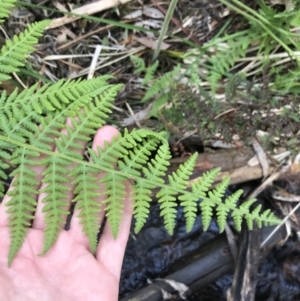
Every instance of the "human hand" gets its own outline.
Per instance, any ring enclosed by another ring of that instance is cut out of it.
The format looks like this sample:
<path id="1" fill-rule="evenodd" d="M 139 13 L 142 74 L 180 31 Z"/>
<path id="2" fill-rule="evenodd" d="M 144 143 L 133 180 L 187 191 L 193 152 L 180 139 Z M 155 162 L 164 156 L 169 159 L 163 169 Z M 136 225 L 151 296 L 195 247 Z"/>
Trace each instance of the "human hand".
<path id="1" fill-rule="evenodd" d="M 43 230 L 45 226 L 42 210 L 43 206 L 42 199 L 45 195 L 40 194 L 37 200 L 38 204 L 33 223 L 20 250 L 13 261 L 11 267 L 8 267 L 7 262 L 10 241 L 9 234 L 7 208 L 6 204 L 10 198 L 7 194 L 0 205 L 0 301 L 7 301 L 70 301 L 94 301 L 92 300 L 111 301 L 118 299 L 119 282 L 122 263 L 130 229 L 132 214 L 132 205 L 129 197 L 130 193 L 129 182 L 126 186 L 127 192 L 124 202 L 124 211 L 117 239 L 113 238 L 108 224 L 105 225 L 95 256 L 89 252 L 88 240 L 82 231 L 82 227 L 77 216 L 78 212 L 75 207 L 69 231 L 61 231 L 55 244 L 45 255 L 39 256 L 43 249 Z M 115 128 L 108 126 L 103 126 L 94 137 L 93 149 L 97 150 L 97 146 L 104 147 L 104 140 L 109 141 L 118 133 Z M 73 196 L 71 190 L 69 197 L 70 204 Z M 37 174 L 41 177 L 42 170 L 37 170 Z M 99 178 L 103 177 L 102 173 Z"/>

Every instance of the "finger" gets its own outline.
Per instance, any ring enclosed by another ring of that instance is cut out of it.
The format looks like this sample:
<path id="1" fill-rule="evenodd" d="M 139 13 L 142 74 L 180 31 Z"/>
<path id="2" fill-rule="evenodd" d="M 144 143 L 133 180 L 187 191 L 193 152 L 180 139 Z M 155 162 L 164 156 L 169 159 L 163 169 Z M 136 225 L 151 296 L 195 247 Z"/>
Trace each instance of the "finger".
<path id="1" fill-rule="evenodd" d="M 130 183 L 126 181 L 125 185 L 126 189 L 126 194 L 124 202 L 124 210 L 121 221 L 118 235 L 116 239 L 113 238 L 111 229 L 109 223 L 106 223 L 96 252 L 96 258 L 115 278 L 119 280 L 120 276 L 123 259 L 129 235 L 133 211 L 133 203 L 131 199 L 131 192 Z"/>
<path id="2" fill-rule="evenodd" d="M 71 221 L 69 233 L 74 237 L 74 239 L 83 245 L 88 249 L 89 243 L 88 237 L 84 234 L 83 229 L 83 225 L 80 223 L 82 219 L 78 216 L 81 211 L 76 204 L 74 211 Z M 98 147 L 104 148 L 104 141 L 111 142 L 113 137 L 117 137 L 119 133 L 117 129 L 111 126 L 104 126 L 98 130 L 94 138 L 92 148 L 96 153 Z M 105 206 L 101 202 L 106 198 L 102 193 L 94 199 L 102 205 L 101 210 L 98 215 L 99 221 L 99 229 L 104 215 L 104 210 Z M 99 183 L 105 174 L 104 172 L 97 174 L 96 177 Z M 99 184 L 99 191 L 102 192 L 104 191 L 104 184 Z"/>
<path id="3" fill-rule="evenodd" d="M 42 201 L 48 196 L 49 193 L 41 192 L 38 197 L 38 202 L 33 223 L 32 228 L 37 229 L 41 229 L 39 230 L 45 229 L 46 225 L 43 209 L 46 203 Z M 66 198 L 64 199 L 65 205 L 62 209 L 69 212 L 71 206 L 71 202 L 73 198 L 74 185 L 70 184 L 74 180 L 68 177 L 66 182 L 61 184 L 69 189 L 66 193 Z M 87 142 L 81 140 L 77 142 L 75 138 L 75 142 L 81 146 L 80 150 L 79 149 L 74 150 L 81 155 L 83 155 L 87 144 Z M 72 121 L 70 118 L 67 118 L 66 127 L 73 128 Z M 65 168 L 70 171 L 78 165 L 74 162 Z M 42 191 L 48 187 L 49 183 L 42 183 L 40 190 Z M 60 130 L 62 134 L 68 137 L 68 132 L 66 128 Z M 67 219 L 67 214 L 61 217 L 66 221 Z M 58 152 L 57 148 L 55 151 Z"/>

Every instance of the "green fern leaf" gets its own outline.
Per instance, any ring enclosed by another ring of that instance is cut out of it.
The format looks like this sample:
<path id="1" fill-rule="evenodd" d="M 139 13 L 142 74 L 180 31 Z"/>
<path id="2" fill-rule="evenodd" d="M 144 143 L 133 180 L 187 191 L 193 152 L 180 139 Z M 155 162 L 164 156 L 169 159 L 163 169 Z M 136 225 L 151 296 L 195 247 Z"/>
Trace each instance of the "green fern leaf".
<path id="1" fill-rule="evenodd" d="M 27 166 L 30 165 L 36 165 L 36 162 L 27 159 L 28 156 L 35 158 L 39 156 L 39 154 L 24 148 L 19 148 L 13 153 L 11 163 L 19 166 L 9 175 L 12 177 L 17 176 L 12 184 L 13 189 L 8 194 L 11 198 L 5 205 L 9 207 L 6 212 L 10 214 L 9 218 L 10 236 L 11 240 L 9 252 L 8 264 L 10 265 L 14 257 L 21 247 L 28 229 L 33 218 L 36 206 L 37 186 L 38 188 L 39 183 L 36 179 L 36 173 Z"/>
<path id="2" fill-rule="evenodd" d="M 208 192 L 208 197 L 204 197 L 202 202 L 200 204 L 201 210 L 202 222 L 204 230 L 205 231 L 208 229 L 213 213 L 212 207 L 213 208 L 221 203 L 222 203 L 222 197 L 224 196 L 226 188 L 228 187 L 230 181 L 229 177 L 225 177 L 222 182 L 218 184 L 214 190 Z"/>
<path id="3" fill-rule="evenodd" d="M 242 36 L 235 37 L 227 36 L 227 40 L 226 40 L 228 47 L 220 46 L 216 54 L 209 58 L 208 57 L 208 61 L 212 67 L 207 78 L 211 86 L 212 91 L 215 92 L 217 88 L 218 81 L 230 70 L 230 68 L 234 66 L 235 61 L 240 58 L 245 57 L 247 49 L 253 40 L 254 39 L 253 34 L 249 33 L 249 31 L 245 31 Z"/>
<path id="4" fill-rule="evenodd" d="M 3 23 L 5 18 L 8 18 L 10 13 L 10 9 L 14 7 L 16 2 L 16 0 L 1 0 L 0 13 L 0 23 Z"/>
<path id="5" fill-rule="evenodd" d="M 123 206 L 123 201 L 126 193 L 125 186 L 126 177 L 121 176 L 113 173 L 109 173 L 104 176 L 100 183 L 105 183 L 105 189 L 104 193 L 107 197 L 103 202 L 103 204 L 106 204 L 106 216 L 112 232 L 114 238 L 116 238 L 118 233 L 124 205 Z"/>
<path id="6" fill-rule="evenodd" d="M 193 193 L 198 195 L 200 197 L 206 197 L 206 193 L 211 187 L 214 182 L 216 177 L 220 171 L 222 169 L 218 168 L 214 168 L 216 169 L 213 169 L 204 173 L 202 177 L 201 177 L 195 182 L 191 185 Z"/>
<path id="7" fill-rule="evenodd" d="M 170 84 L 174 83 L 174 77 L 179 74 L 181 66 L 179 65 L 178 65 L 171 71 L 166 73 L 158 79 L 154 81 L 152 85 L 148 89 L 146 93 L 141 101 L 144 102 L 148 101 L 148 100 L 157 95 L 164 92 L 165 89 L 170 86 Z"/>
<path id="8" fill-rule="evenodd" d="M 99 171 L 96 169 L 86 165 L 79 165 L 69 174 L 76 179 L 72 183 L 76 185 L 74 192 L 76 196 L 72 202 L 77 202 L 76 206 L 76 210 L 79 210 L 81 212 L 76 216 L 80 218 L 80 222 L 83 226 L 83 231 L 89 240 L 89 244 L 91 252 L 95 255 L 97 243 L 97 235 L 100 227 L 100 223 L 99 218 L 101 210 L 101 206 L 97 199 L 100 195 L 99 191 L 99 185 L 97 182 L 97 178 L 96 176 Z"/>
<path id="9" fill-rule="evenodd" d="M 48 185 L 44 192 L 50 194 L 43 200 L 46 204 L 42 211 L 45 212 L 46 227 L 45 232 L 45 241 L 43 253 L 47 252 L 49 248 L 53 245 L 62 226 L 68 212 L 66 209 L 66 202 L 68 199 L 62 196 L 68 188 L 69 179 L 68 170 L 72 168 L 72 163 L 54 156 L 45 160 L 47 165 L 49 165 L 44 174 L 45 176 L 44 182 Z M 103 125 L 107 116 L 104 112 L 109 110 L 111 97 L 109 94 L 110 88 L 108 90 L 108 97 L 99 98 L 96 102 L 94 106 L 91 103 L 85 107 L 83 112 L 77 111 L 77 121 L 75 118 L 71 118 L 72 127 L 68 126 L 65 126 L 67 133 L 59 132 L 59 138 L 55 139 L 57 151 L 60 153 L 76 159 L 81 160 L 83 156 L 79 153 L 75 152 L 75 150 L 84 150 L 84 142 L 88 142 L 90 135 L 95 134 L 97 128 Z M 61 195 L 60 201 L 58 200 Z M 55 186 L 55 191 L 53 190 Z"/>
<path id="10" fill-rule="evenodd" d="M 146 86 L 144 85 L 146 85 L 151 81 L 152 81 L 154 77 L 154 73 L 155 73 L 159 65 L 159 61 L 155 61 L 155 63 L 149 67 L 147 68 L 146 69 L 146 73 L 142 83 L 142 85 Z"/>
<path id="11" fill-rule="evenodd" d="M 252 213 L 252 214 L 256 216 L 253 218 L 260 228 L 263 225 L 267 226 L 270 225 L 276 225 L 280 223 L 281 221 L 280 219 L 275 216 L 273 212 L 269 209 L 266 210 L 259 215 L 259 210 L 256 208 L 255 208 Z M 246 219 L 247 221 L 247 217 L 246 215 Z"/>
<path id="12" fill-rule="evenodd" d="M 89 153 L 91 157 L 93 162 L 100 165 L 105 168 L 112 169 L 114 169 L 114 167 L 117 163 L 118 158 L 120 158 L 128 154 L 128 148 L 132 148 L 132 144 L 127 141 L 126 136 L 127 134 L 128 136 L 128 131 L 125 131 L 124 138 L 120 133 L 117 138 L 113 138 L 112 142 L 110 143 L 109 144 L 106 140 L 104 143 L 104 147 L 103 148 L 97 147 L 97 153 L 91 149 L 89 149 Z"/>
<path id="13" fill-rule="evenodd" d="M 55 242 L 59 233 L 64 225 L 66 220 L 66 217 L 69 213 L 67 204 L 68 198 L 65 192 L 69 191 L 69 187 L 67 187 L 68 175 L 68 167 L 71 163 L 57 156 L 51 156 L 43 160 L 43 164 L 48 165 L 46 169 L 43 174 L 44 176 L 43 182 L 47 186 L 39 191 L 47 194 L 45 198 L 41 201 L 45 204 L 42 210 L 45 214 L 44 213 L 45 223 L 45 232 L 44 245 L 43 250 L 41 254 L 45 254 L 51 247 Z"/>
<path id="14" fill-rule="evenodd" d="M 187 232 L 191 231 L 194 224 L 196 209 L 195 207 L 199 198 L 206 198 L 206 193 L 210 188 L 221 168 L 216 168 L 212 170 L 204 173 L 202 177 L 201 177 L 195 182 L 191 186 L 193 194 L 188 194 L 180 196 L 178 200 L 182 201 L 181 206 L 189 208 L 185 216 L 186 218 Z M 209 200 L 204 199 L 200 205 L 205 211 L 206 208 L 208 213 L 202 212 L 202 216 L 207 216 L 207 213 L 211 218 L 212 213 L 212 209 L 210 206 L 214 207 L 214 203 Z M 205 222 L 205 225 L 210 223 L 210 218 Z"/>
<path id="15" fill-rule="evenodd" d="M 260 214 L 259 214 L 261 210 L 261 205 L 259 205 L 250 213 L 252 214 L 247 213 L 245 214 L 245 218 L 247 223 L 248 229 L 251 230 L 253 229 L 253 224 L 254 220 L 256 220 L 258 227 L 262 227 L 262 224 L 259 218 Z"/>
<path id="16" fill-rule="evenodd" d="M 222 233 L 224 231 L 226 223 L 226 220 L 230 210 L 235 209 L 236 207 L 236 203 L 240 197 L 243 193 L 243 190 L 239 190 L 237 191 L 226 199 L 225 202 L 220 202 L 217 207 L 216 212 L 217 210 L 217 223 L 220 229 L 220 233 Z"/>
<path id="17" fill-rule="evenodd" d="M 168 147 L 161 146 L 158 150 L 156 155 L 154 159 L 147 163 L 147 167 L 143 167 L 143 171 L 144 177 L 151 182 L 146 182 L 143 178 L 138 179 L 135 184 L 133 188 L 132 198 L 135 202 L 134 205 L 134 210 L 133 214 L 136 220 L 135 225 L 135 233 L 138 233 L 142 227 L 144 225 L 149 214 L 149 209 L 151 200 L 151 191 L 156 185 L 150 183 L 155 182 L 163 184 L 164 180 L 162 178 L 165 174 L 169 165 L 168 161 L 171 157 Z"/>
<path id="18" fill-rule="evenodd" d="M 29 55 L 29 53 L 35 50 L 33 46 L 38 42 L 37 38 L 41 36 L 45 27 L 51 22 L 48 20 L 37 22 L 37 23 L 30 24 L 26 30 L 18 35 L 14 36 L 12 41 L 6 39 L 6 44 L 1 48 L 0 55 L 0 83 L 11 78 L 8 74 L 9 73 L 15 72 L 19 71 L 19 67 L 24 66 L 24 61 Z"/>
<path id="19" fill-rule="evenodd" d="M 137 180 L 136 183 L 133 188 L 132 199 L 135 201 L 133 214 L 135 218 L 135 230 L 134 228 L 135 233 L 138 233 L 144 225 L 148 217 L 150 212 L 149 210 L 152 199 L 151 197 L 150 197 L 152 189 L 156 186 L 141 180 Z"/>
<path id="20" fill-rule="evenodd" d="M 250 199 L 248 200 L 242 204 L 241 204 L 239 208 L 235 208 L 232 214 L 233 219 L 236 227 L 238 231 L 240 231 L 243 218 L 245 215 L 248 216 L 248 224 L 250 224 L 251 214 L 250 216 L 249 210 L 250 206 L 257 200 L 255 199 Z M 259 211 L 261 207 L 259 204 Z"/>
<path id="21" fill-rule="evenodd" d="M 167 188 L 164 188 L 156 195 L 159 200 L 158 202 L 161 204 L 160 207 L 160 216 L 162 216 L 164 220 L 164 225 L 169 235 L 173 235 L 173 233 L 175 226 L 175 222 L 177 211 L 176 206 L 177 208 L 176 198 L 174 197 L 174 193 L 171 189 Z"/>
<path id="22" fill-rule="evenodd" d="M 134 55 L 130 56 L 130 58 L 133 64 L 134 68 L 134 74 L 139 74 L 146 70 L 146 68 L 145 63 L 143 59 L 136 56 L 132 56 Z"/>
<path id="23" fill-rule="evenodd" d="M 194 153 L 186 162 L 180 165 L 176 172 L 173 172 L 171 176 L 169 176 L 169 184 L 174 187 L 176 187 L 182 190 L 186 190 L 189 178 L 192 174 L 195 166 L 198 154 Z M 184 215 L 186 219 L 186 223 L 187 233 L 191 230 L 194 224 L 196 218 L 197 206 L 197 202 L 193 202 L 193 198 L 189 198 L 187 195 L 183 194 L 184 195 L 179 195 L 178 199 L 182 202 L 180 204 L 184 209 Z"/>
<path id="24" fill-rule="evenodd" d="M 0 197 L 3 197 L 3 194 L 5 189 L 4 185 L 4 181 L 7 180 L 7 173 L 5 172 L 10 166 L 7 162 L 11 161 L 11 154 L 7 151 L 10 149 L 8 144 L 6 145 L 3 144 L 2 149 L 0 149 Z"/>
<path id="25" fill-rule="evenodd" d="M 127 155 L 126 154 L 122 160 L 123 161 L 118 161 L 118 165 L 120 170 L 125 173 L 129 175 L 133 175 L 139 177 L 141 174 L 142 169 L 144 165 L 149 160 L 147 159 L 151 156 L 151 152 L 157 149 L 158 141 L 151 139 L 147 138 L 149 139 L 143 140 L 138 144 L 131 150 L 129 152 Z"/>
<path id="26" fill-rule="evenodd" d="M 175 194 L 176 196 L 176 192 L 172 191 L 168 188 L 164 187 L 157 194 L 159 204 L 160 202 L 161 215 L 164 219 L 165 226 L 169 234 L 172 235 L 175 225 L 175 221 L 177 210 L 174 208 L 177 207 Z M 169 185 L 172 187 L 176 187 L 181 190 L 185 190 L 187 187 L 188 180 L 193 171 L 196 162 L 197 156 L 197 152 L 184 163 L 180 165 L 176 172 L 173 172 L 169 177 Z M 188 227 L 192 226 L 191 225 L 191 220 L 195 219 L 195 209 L 193 205 L 188 200 L 181 196 L 180 200 L 184 199 L 186 202 L 181 203 L 185 209 L 185 216 L 187 220 Z"/>

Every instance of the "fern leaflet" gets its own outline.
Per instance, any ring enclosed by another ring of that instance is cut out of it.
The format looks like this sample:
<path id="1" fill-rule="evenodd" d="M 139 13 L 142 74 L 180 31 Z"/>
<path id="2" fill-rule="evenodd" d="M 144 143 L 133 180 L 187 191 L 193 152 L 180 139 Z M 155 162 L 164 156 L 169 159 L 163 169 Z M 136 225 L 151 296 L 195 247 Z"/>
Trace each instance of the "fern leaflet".
<path id="1" fill-rule="evenodd" d="M 143 85 L 147 85 L 153 78 L 154 77 L 154 73 L 155 73 L 159 65 L 159 62 L 157 61 L 155 61 L 155 63 L 147 68 L 146 71 L 145 76 L 142 83 Z"/>
<path id="2" fill-rule="evenodd" d="M 145 102 L 151 98 L 158 95 L 159 94 L 163 93 L 166 88 L 169 87 L 170 83 L 173 83 L 174 81 L 174 77 L 179 74 L 180 70 L 180 65 L 178 65 L 171 71 L 166 73 L 157 80 L 154 81 L 151 87 L 149 87 L 142 100 L 142 102 Z"/>
<path id="3" fill-rule="evenodd" d="M 212 91 L 215 92 L 219 81 L 225 73 L 227 73 L 234 64 L 236 60 L 240 58 L 245 57 L 246 51 L 253 40 L 252 35 L 248 32 L 242 37 L 233 38 L 229 36 L 228 37 L 226 46 L 222 45 L 216 54 L 209 58 L 208 61 L 212 67 L 207 78 L 211 86 Z"/>
<path id="4" fill-rule="evenodd" d="M 136 56 L 132 56 L 134 55 L 130 56 L 130 58 L 133 64 L 135 70 L 134 71 L 135 74 L 139 74 L 145 71 L 146 69 L 145 63 L 144 60 Z"/>
<path id="5" fill-rule="evenodd" d="M 0 83 L 11 78 L 11 76 L 7 75 L 8 73 L 17 72 L 21 66 L 24 66 L 24 60 L 28 57 L 30 52 L 35 50 L 34 46 L 37 42 L 37 38 L 41 36 L 45 27 L 49 24 L 48 20 L 39 22 L 28 25 L 28 29 L 18 35 L 14 36 L 13 41 L 6 40 L 6 45 L 1 48 L 0 57 Z"/>
<path id="6" fill-rule="evenodd" d="M 8 18 L 10 12 L 9 10 L 15 6 L 16 0 L 3 0 L 1 1 L 0 14 L 0 24 L 3 23 L 5 18 Z"/>
<path id="7" fill-rule="evenodd" d="M 36 201 L 34 197 L 37 193 L 37 188 L 39 183 L 36 179 L 36 172 L 28 168 L 28 165 L 34 166 L 37 163 L 26 157 L 34 158 L 39 157 L 38 153 L 22 148 L 18 148 L 11 158 L 11 163 L 19 166 L 9 176 L 17 176 L 12 184 L 13 189 L 7 194 L 12 197 L 7 203 L 8 208 L 7 212 L 10 213 L 9 219 L 9 223 L 11 239 L 8 261 L 9 266 L 10 265 L 14 257 L 21 247 L 28 229 L 31 224 L 33 217 L 30 213 L 35 211 L 36 205 Z"/>

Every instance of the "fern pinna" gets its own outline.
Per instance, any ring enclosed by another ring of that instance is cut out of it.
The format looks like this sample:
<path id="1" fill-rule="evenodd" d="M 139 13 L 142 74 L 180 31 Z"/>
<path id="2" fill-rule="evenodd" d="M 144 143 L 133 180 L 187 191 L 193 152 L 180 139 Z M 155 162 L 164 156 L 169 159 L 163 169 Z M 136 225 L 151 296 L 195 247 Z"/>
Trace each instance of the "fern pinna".
<path id="1" fill-rule="evenodd" d="M 191 190 L 187 190 L 188 180 L 193 171 L 197 155 L 193 155 L 173 173 L 169 177 L 168 184 L 164 180 L 171 156 L 165 133 L 156 133 L 145 129 L 135 130 L 130 133 L 126 131 L 111 143 L 106 143 L 105 147 L 96 151 L 89 148 L 85 152 L 87 143 L 99 127 L 105 124 L 115 97 L 122 86 L 109 84 L 110 75 L 94 79 L 73 81 L 62 80 L 52 85 L 46 85 L 39 89 L 35 85 L 20 92 L 16 90 L 8 96 L 4 91 L 0 98 L 0 160 L 1 194 L 5 192 L 2 182 L 6 180 L 8 172 L 13 170 L 9 176 L 13 177 L 12 188 L 8 193 L 10 200 L 6 203 L 11 240 L 8 262 L 10 264 L 20 248 L 34 217 L 38 198 L 42 202 L 46 226 L 42 254 L 46 253 L 55 242 L 60 231 L 64 228 L 65 222 L 70 210 L 66 192 L 70 189 L 71 182 L 75 187 L 72 200 L 76 203 L 84 232 L 89 239 L 91 252 L 95 252 L 100 222 L 98 218 L 102 205 L 96 200 L 100 193 L 98 189 L 100 184 L 104 185 L 105 210 L 114 238 L 117 234 L 122 214 L 125 191 L 125 181 L 129 180 L 132 184 L 131 195 L 134 202 L 134 214 L 136 221 L 136 231 L 140 230 L 148 217 L 153 188 L 160 187 L 156 195 L 160 204 L 161 212 L 167 231 L 172 234 L 175 223 L 177 199 L 184 208 L 187 224 L 187 231 L 191 230 L 198 210 L 198 198 L 204 199 L 200 204 L 205 229 L 209 224 L 215 208 L 218 216 L 218 223 L 222 231 L 230 210 L 239 229 L 241 225 L 242 219 L 246 219 L 250 228 L 254 220 L 260 225 L 264 223 L 276 223 L 277 219 L 268 210 L 259 215 L 260 207 L 250 212 L 249 207 L 253 200 L 238 207 L 235 204 L 241 192 L 236 193 L 223 202 L 222 198 L 229 183 L 228 177 L 212 191 L 209 190 L 219 170 L 213 170 L 204 174 L 202 178 L 192 184 Z M 8 41 L 1 51 L 0 60 L 0 82 L 9 78 L 22 65 L 43 29 L 49 22 L 44 21 L 30 26 L 26 32 L 14 37 L 13 41 Z M 6 16 L 5 11 L 1 6 L 0 17 Z M 106 174 L 100 181 L 97 175 L 104 172 Z M 90 161 L 85 160 L 84 153 L 89 155 Z"/>

